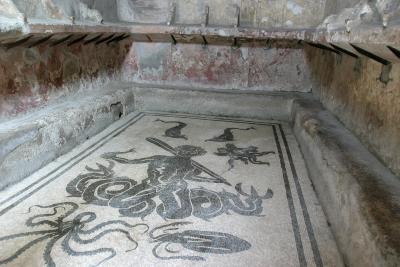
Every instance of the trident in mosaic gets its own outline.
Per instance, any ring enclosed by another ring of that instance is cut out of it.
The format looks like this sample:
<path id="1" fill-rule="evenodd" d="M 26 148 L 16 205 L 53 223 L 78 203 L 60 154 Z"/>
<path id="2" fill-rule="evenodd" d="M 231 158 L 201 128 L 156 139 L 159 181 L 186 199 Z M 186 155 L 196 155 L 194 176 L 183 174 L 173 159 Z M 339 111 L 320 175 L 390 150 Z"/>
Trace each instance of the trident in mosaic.
<path id="1" fill-rule="evenodd" d="M 197 162 L 193 160 L 191 160 L 192 165 L 205 173 L 209 175 L 215 179 L 209 179 L 210 182 L 215 182 L 216 179 L 218 183 L 223 183 L 230 186 L 232 185 L 224 178 Z M 179 156 L 180 155 L 178 151 L 177 151 L 172 147 L 166 143 L 156 138 L 146 138 L 147 141 L 177 156 Z M 207 179 L 208 178 L 202 178 L 203 181 Z"/>

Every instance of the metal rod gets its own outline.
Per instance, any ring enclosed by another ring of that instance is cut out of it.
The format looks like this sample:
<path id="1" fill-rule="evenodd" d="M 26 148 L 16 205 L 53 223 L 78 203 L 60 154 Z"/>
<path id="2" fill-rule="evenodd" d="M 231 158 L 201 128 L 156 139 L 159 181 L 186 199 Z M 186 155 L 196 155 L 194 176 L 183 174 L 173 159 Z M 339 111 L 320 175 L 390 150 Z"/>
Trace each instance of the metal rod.
<path id="1" fill-rule="evenodd" d="M 364 49 L 353 44 L 350 44 L 355 50 L 361 54 L 374 60 L 382 64 L 387 65 L 391 64 L 391 62 L 376 55 Z"/>
<path id="2" fill-rule="evenodd" d="M 308 45 L 324 50 L 328 51 L 333 52 L 340 55 L 341 53 L 338 51 L 325 45 L 319 44 L 320 43 L 315 43 L 307 42 Z"/>
<path id="3" fill-rule="evenodd" d="M 203 42 L 203 46 L 204 44 L 205 46 L 209 44 L 208 43 L 205 37 L 205 36 L 202 35 Z"/>
<path id="4" fill-rule="evenodd" d="M 391 50 L 396 56 L 400 58 L 400 50 L 395 48 L 391 46 L 387 46 L 389 50 Z"/>
<path id="5" fill-rule="evenodd" d="M 175 46 L 177 43 L 177 41 L 175 37 L 173 37 L 175 36 L 171 34 L 170 37 L 171 35 L 172 42 Z"/>
<path id="6" fill-rule="evenodd" d="M 149 42 L 153 42 L 153 41 L 150 36 L 146 34 L 147 35 L 145 35 Z"/>
<path id="7" fill-rule="evenodd" d="M 84 42 L 84 45 L 87 45 L 100 39 L 104 34 L 102 33 Z"/>
<path id="8" fill-rule="evenodd" d="M 125 34 L 121 34 L 121 35 L 116 36 L 112 38 L 108 41 L 107 42 L 106 44 L 108 45 L 112 43 L 113 42 L 118 42 L 121 38 L 125 36 Z"/>
<path id="9" fill-rule="evenodd" d="M 29 40 L 33 37 L 33 35 L 29 35 L 31 36 L 28 36 L 24 38 L 14 42 L 8 43 L 3 44 L 2 46 L 3 46 L 8 50 L 23 44 Z"/>
<path id="10" fill-rule="evenodd" d="M 48 35 L 50 36 L 47 36 L 36 41 L 29 45 L 28 48 L 32 48 L 41 44 L 49 40 L 53 35 Z"/>
<path id="11" fill-rule="evenodd" d="M 107 41 L 111 39 L 116 35 L 114 34 L 112 34 L 109 36 L 101 39 L 96 42 L 95 43 L 96 46 Z"/>
<path id="12" fill-rule="evenodd" d="M 235 37 L 233 41 L 233 46 L 236 47 L 238 46 L 238 41 L 236 37 Z"/>
<path id="13" fill-rule="evenodd" d="M 89 34 L 86 34 L 68 43 L 68 46 L 71 46 L 84 40 L 88 35 Z"/>
<path id="14" fill-rule="evenodd" d="M 359 56 L 355 54 L 354 53 L 347 50 L 341 47 L 335 45 L 331 43 L 329 44 L 337 50 L 343 53 L 355 58 L 359 58 Z"/>
<path id="15" fill-rule="evenodd" d="M 116 42 L 121 42 L 121 41 L 126 39 L 130 37 L 132 35 L 128 34 L 125 34 L 127 35 L 123 36 L 117 40 L 113 41 Z"/>
<path id="16" fill-rule="evenodd" d="M 236 27 L 240 27 L 240 21 L 241 11 L 239 6 L 237 5 L 235 5 L 235 16 L 236 22 L 234 26 L 234 27 L 238 28 Z"/>
<path id="17" fill-rule="evenodd" d="M 209 23 L 209 7 L 210 6 L 206 5 L 204 10 L 203 17 L 202 27 L 207 27 Z"/>
<path id="18" fill-rule="evenodd" d="M 61 44 L 66 41 L 70 39 L 73 35 L 74 34 L 71 34 L 59 40 L 53 42 L 50 46 L 50 47 L 54 47 Z"/>

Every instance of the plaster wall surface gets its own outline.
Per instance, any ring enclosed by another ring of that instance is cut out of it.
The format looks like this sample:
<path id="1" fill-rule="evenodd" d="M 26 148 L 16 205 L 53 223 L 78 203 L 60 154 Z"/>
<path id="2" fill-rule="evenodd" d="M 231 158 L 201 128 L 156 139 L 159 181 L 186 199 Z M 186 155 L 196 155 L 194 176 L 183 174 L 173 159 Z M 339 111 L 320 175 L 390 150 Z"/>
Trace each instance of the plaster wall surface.
<path id="1" fill-rule="evenodd" d="M 302 49 L 287 47 L 273 47 L 269 48 L 245 47 L 240 48 L 224 46 L 180 45 L 162 44 L 134 43 L 124 64 L 125 72 L 129 79 L 137 82 L 176 86 L 191 86 L 203 88 L 228 89 L 275 91 L 292 91 L 309 92 L 311 87 L 304 53 Z"/>
<path id="2" fill-rule="evenodd" d="M 302 49 L 278 46 L 269 48 L 245 47 L 239 48 L 224 46 L 209 46 L 182 44 L 174 45 L 166 43 L 133 43 L 128 39 L 119 43 L 95 45 L 75 44 L 71 46 L 64 44 L 51 47 L 47 43 L 32 48 L 18 47 L 7 50 L 3 49 L 0 55 L 0 116 L 3 120 L 10 117 L 26 113 L 33 109 L 40 107 L 53 100 L 67 95 L 73 92 L 94 86 L 91 79 L 95 78 L 106 79 L 116 79 L 157 85 L 184 86 L 203 88 L 247 90 L 276 91 L 287 91 L 310 92 L 309 72 L 306 65 L 306 59 Z"/>
<path id="3" fill-rule="evenodd" d="M 121 69 L 125 58 L 129 51 L 131 42 L 127 39 L 119 43 L 113 43 L 109 45 L 103 44 L 98 45 L 92 44 L 85 45 L 81 43 L 68 46 L 67 44 L 50 47 L 49 44 L 44 44 L 30 48 L 20 46 L 7 50 L 0 47 L 0 118 L 5 118 L 27 112 L 33 108 L 40 107 L 53 99 L 85 88 L 90 87 L 91 79 L 101 77 L 105 78 L 113 75 Z"/>
<path id="4" fill-rule="evenodd" d="M 365 58 L 357 59 L 346 56 L 339 56 L 332 53 L 307 47 L 306 53 L 311 72 L 314 93 L 319 96 L 320 100 L 326 108 L 339 118 L 341 122 L 361 139 L 364 144 L 396 174 L 400 176 L 400 160 L 398 148 L 400 147 L 400 93 L 399 89 L 400 81 L 400 64 L 394 64 L 389 75 L 390 81 L 386 84 L 379 80 L 382 69 L 382 64 Z"/>

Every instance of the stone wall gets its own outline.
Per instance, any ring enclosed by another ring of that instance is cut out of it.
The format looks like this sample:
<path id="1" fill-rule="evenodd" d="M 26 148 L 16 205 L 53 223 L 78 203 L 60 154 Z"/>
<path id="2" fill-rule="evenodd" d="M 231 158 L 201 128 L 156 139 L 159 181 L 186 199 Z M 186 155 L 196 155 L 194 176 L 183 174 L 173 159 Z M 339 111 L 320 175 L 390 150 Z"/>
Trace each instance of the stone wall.
<path id="1" fill-rule="evenodd" d="M 360 2 L 360 0 L 328 0 L 330 1 L 326 1 L 325 10 L 325 16 L 329 16 L 330 15 L 339 13 L 342 10 L 346 8 L 350 8 L 354 6 Z"/>
<path id="2" fill-rule="evenodd" d="M 400 176 L 400 159 L 399 155 L 400 139 L 400 64 L 394 64 L 390 73 L 390 81 L 386 84 L 381 82 L 379 78 L 382 70 L 382 64 L 365 58 L 356 59 L 346 56 L 339 56 L 333 53 L 307 47 L 306 52 L 313 82 L 313 88 L 314 92 L 325 106 L 335 115 L 354 133 L 360 138 L 362 142 L 396 174 Z"/>
<path id="3" fill-rule="evenodd" d="M 326 2 L 325 9 L 325 15 L 326 17 L 324 21 L 321 25 L 322 28 L 327 28 L 332 30 L 345 27 L 349 29 L 364 25 L 384 25 L 385 27 L 393 25 L 398 25 L 400 18 L 400 2 L 397 0 L 335 0 Z"/>
<path id="4" fill-rule="evenodd" d="M 286 91 L 310 92 L 311 88 L 309 74 L 303 49 L 295 42 L 275 42 L 269 48 L 263 47 L 239 47 L 188 44 L 152 43 L 133 43 L 129 38 L 123 42 L 97 45 L 80 43 L 70 46 L 66 43 L 52 47 L 48 42 L 32 48 L 27 45 L 8 49 L 0 48 L 0 119 L 25 113 L 35 108 L 40 107 L 53 100 L 90 85 L 91 79 L 101 77 L 105 78 L 110 77 L 147 84 L 203 88 L 243 90 Z"/>
<path id="5" fill-rule="evenodd" d="M 65 44 L 52 47 L 47 43 L 31 48 L 25 46 L 21 46 L 10 49 L 0 48 L 0 118 L 8 117 L 27 112 L 33 108 L 42 106 L 52 99 L 79 89 L 85 83 L 90 82 L 90 79 L 101 76 L 111 76 L 120 70 L 129 51 L 131 46 L 131 41 L 128 39 L 119 43 L 103 44 L 97 45 L 93 43 L 86 45 L 82 43 L 76 44 L 69 46 Z"/>
<path id="6" fill-rule="evenodd" d="M 240 7 L 240 25 L 250 27 L 262 27 L 260 28 L 275 27 L 306 28 L 316 26 L 323 20 L 324 10 L 326 0 L 316 0 L 312 1 L 306 0 L 287 0 L 279 1 L 273 0 L 259 1 L 237 0 L 208 0 L 204 1 L 198 0 L 176 0 L 177 10 L 177 23 L 182 24 L 186 24 L 201 23 L 205 5 L 210 6 L 210 12 L 209 23 L 213 25 L 234 25 L 236 21 L 235 13 L 236 11 L 235 7 Z"/>
<path id="7" fill-rule="evenodd" d="M 216 25 L 234 26 L 237 21 L 237 7 L 240 7 L 240 25 L 251 27 L 279 27 L 302 28 L 315 27 L 323 21 L 326 0 L 268 0 L 264 1 L 232 0 L 71 0 L 67 1 L 61 0 L 0 0 L 0 7 L 3 2 L 10 6 L 16 6 L 20 13 L 25 14 L 28 20 L 45 22 L 70 21 L 72 17 L 81 23 L 92 22 L 98 23 L 102 20 L 110 22 L 153 23 L 165 24 L 168 20 L 172 3 L 176 6 L 175 24 L 199 24 L 203 21 L 205 6 L 209 6 L 209 24 Z"/>
<path id="8" fill-rule="evenodd" d="M 126 75 L 132 80 L 137 82 L 176 86 L 196 87 L 200 88 L 253 90 L 274 91 L 292 91 L 309 92 L 311 87 L 309 80 L 309 75 L 303 50 L 290 43 L 283 46 L 276 45 L 269 48 L 261 47 L 248 47 L 210 46 L 183 44 L 172 45 L 159 43 L 134 43 L 129 55 L 125 62 Z"/>

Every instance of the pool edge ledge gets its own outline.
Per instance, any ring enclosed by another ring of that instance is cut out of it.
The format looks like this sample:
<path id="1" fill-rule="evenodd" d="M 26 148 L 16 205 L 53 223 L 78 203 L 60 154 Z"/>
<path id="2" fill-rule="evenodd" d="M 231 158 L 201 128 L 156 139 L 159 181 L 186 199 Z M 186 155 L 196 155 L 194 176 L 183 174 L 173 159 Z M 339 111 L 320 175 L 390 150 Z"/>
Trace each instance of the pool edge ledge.
<path id="1" fill-rule="evenodd" d="M 348 130 L 329 112 L 325 110 L 318 102 L 304 99 L 298 99 L 293 101 L 292 116 L 293 130 L 303 153 L 310 177 L 314 185 L 318 197 L 330 224 L 340 250 L 347 266 L 398 266 L 400 259 L 400 179 L 396 176 L 365 148 L 359 140 Z"/>

